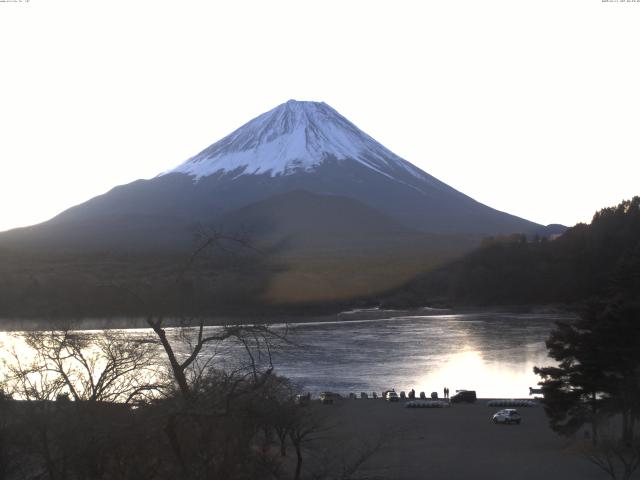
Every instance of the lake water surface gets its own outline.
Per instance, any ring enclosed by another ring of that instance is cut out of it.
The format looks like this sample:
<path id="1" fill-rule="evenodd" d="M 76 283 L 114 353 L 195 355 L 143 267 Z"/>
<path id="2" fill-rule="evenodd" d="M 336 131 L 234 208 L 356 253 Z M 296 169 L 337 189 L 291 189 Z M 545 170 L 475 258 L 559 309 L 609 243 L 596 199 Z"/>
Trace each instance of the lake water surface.
<path id="1" fill-rule="evenodd" d="M 325 390 L 342 393 L 379 392 L 391 388 L 397 391 L 415 389 L 416 393 L 437 391 L 441 397 L 444 386 L 453 392 L 458 389 L 475 389 L 479 397 L 527 398 L 530 387 L 536 387 L 539 380 L 533 373 L 533 367 L 554 364 L 548 357 L 544 343 L 557 320 L 567 320 L 571 317 L 554 314 L 509 314 L 483 313 L 468 314 L 398 317 L 370 320 L 306 323 L 287 326 L 290 343 L 274 353 L 273 358 L 276 373 L 290 378 L 304 390 L 315 394 Z M 234 357 L 243 351 L 233 346 L 226 349 L 217 348 L 218 364 L 232 366 Z M 2 332 L 0 339 L 5 348 L 18 345 L 14 336 Z M 128 335 L 137 336 L 152 335 L 149 329 L 126 330 Z M 214 354 L 214 346 L 209 346 L 201 352 L 205 357 Z"/>
<path id="2" fill-rule="evenodd" d="M 288 348 L 285 354 L 277 356 L 275 363 L 277 372 L 292 379 L 313 393 L 325 390 L 340 392 L 379 392 L 393 387 L 397 391 L 415 389 L 417 393 L 437 391 L 440 396 L 445 385 L 452 393 L 458 389 L 475 389 L 479 397 L 528 397 L 529 387 L 537 387 L 538 377 L 533 374 L 533 367 L 554 364 L 548 357 L 545 342 L 555 322 L 572 318 L 555 315 L 491 314 L 475 314 L 388 318 L 380 320 L 296 325 L 290 336 L 301 346 Z"/>

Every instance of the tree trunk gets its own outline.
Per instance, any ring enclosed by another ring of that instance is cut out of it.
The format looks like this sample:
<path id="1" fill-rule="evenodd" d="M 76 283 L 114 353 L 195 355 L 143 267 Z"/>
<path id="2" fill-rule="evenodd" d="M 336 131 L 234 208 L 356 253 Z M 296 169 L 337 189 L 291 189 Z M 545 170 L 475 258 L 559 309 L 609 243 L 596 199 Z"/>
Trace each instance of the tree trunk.
<path id="1" fill-rule="evenodd" d="M 632 431 L 630 431 L 630 420 L 628 411 L 624 410 L 622 413 L 622 439 L 623 445 L 627 446 L 627 447 L 631 445 L 632 435 Z"/>
<path id="2" fill-rule="evenodd" d="M 276 429 L 276 433 L 280 442 L 280 453 L 282 457 L 286 457 L 286 446 L 287 430 L 284 430 Z"/>
<path id="3" fill-rule="evenodd" d="M 147 321 L 159 338 L 169 360 L 175 380 L 179 388 L 184 399 L 188 402 L 191 398 L 191 391 L 183 368 L 180 364 L 175 356 L 173 349 L 166 336 L 166 333 L 164 329 L 160 327 L 160 322 L 156 323 L 149 319 Z"/>
<path id="4" fill-rule="evenodd" d="M 57 471 L 56 473 L 55 463 L 52 458 L 50 451 L 48 437 L 48 430 L 45 426 L 40 432 L 40 437 L 42 442 L 43 452 L 45 463 L 46 469 L 50 480 L 57 480 L 58 478 Z"/>
<path id="5" fill-rule="evenodd" d="M 598 440 L 597 414 L 596 399 L 596 394 L 594 391 L 592 394 L 592 419 L 591 423 L 592 427 L 592 444 L 596 448 Z"/>
<path id="6" fill-rule="evenodd" d="M 302 457 L 301 448 L 299 443 L 296 443 L 295 446 L 297 458 L 297 461 L 295 475 L 294 480 L 299 480 L 300 478 L 302 463 Z"/>
<path id="7" fill-rule="evenodd" d="M 184 478 L 189 478 L 187 466 L 185 462 L 180 445 L 177 433 L 177 428 L 175 414 L 170 414 L 167 419 L 167 423 L 164 429 L 165 434 L 167 437 L 172 450 L 181 468 Z"/>

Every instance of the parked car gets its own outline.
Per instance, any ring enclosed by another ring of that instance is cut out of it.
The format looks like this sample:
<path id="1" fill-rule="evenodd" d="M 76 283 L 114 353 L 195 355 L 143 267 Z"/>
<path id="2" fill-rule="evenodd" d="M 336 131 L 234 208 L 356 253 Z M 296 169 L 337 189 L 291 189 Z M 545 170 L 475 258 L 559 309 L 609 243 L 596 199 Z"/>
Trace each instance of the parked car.
<path id="1" fill-rule="evenodd" d="M 521 421 L 521 417 L 516 409 L 504 409 L 499 411 L 492 416 L 492 421 L 497 424 L 500 423 L 506 424 L 510 424 L 514 423 L 519 425 Z"/>
<path id="2" fill-rule="evenodd" d="M 390 402 L 397 402 L 399 401 L 399 397 L 397 393 L 395 391 L 391 390 L 392 391 L 386 391 L 384 399 Z"/>
<path id="3" fill-rule="evenodd" d="M 301 406 L 305 406 L 309 404 L 311 398 L 311 394 L 309 393 L 305 393 L 307 394 L 297 394 L 294 398 L 294 403 Z"/>
<path id="4" fill-rule="evenodd" d="M 321 392 L 319 396 L 321 403 L 326 404 L 333 404 L 335 400 L 341 397 L 337 394 L 332 392 Z"/>
<path id="5" fill-rule="evenodd" d="M 475 391 L 469 390 L 460 390 L 450 398 L 450 402 L 454 403 L 465 402 L 470 403 L 474 403 L 477 399 Z"/>

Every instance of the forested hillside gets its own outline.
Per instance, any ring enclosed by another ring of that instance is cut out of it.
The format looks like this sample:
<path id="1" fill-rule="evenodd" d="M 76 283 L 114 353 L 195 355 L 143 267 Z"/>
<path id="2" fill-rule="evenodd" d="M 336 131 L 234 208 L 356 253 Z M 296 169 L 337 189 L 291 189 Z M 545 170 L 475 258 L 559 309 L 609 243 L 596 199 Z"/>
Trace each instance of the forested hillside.
<path id="1" fill-rule="evenodd" d="M 590 224 L 577 224 L 555 240 L 540 238 L 529 239 L 520 235 L 485 239 L 481 247 L 457 261 L 413 280 L 383 301 L 390 305 L 420 305 L 435 303 L 490 305 L 558 303 L 572 303 L 595 297 L 609 297 L 632 296 L 640 293 L 640 196 L 598 211 Z"/>

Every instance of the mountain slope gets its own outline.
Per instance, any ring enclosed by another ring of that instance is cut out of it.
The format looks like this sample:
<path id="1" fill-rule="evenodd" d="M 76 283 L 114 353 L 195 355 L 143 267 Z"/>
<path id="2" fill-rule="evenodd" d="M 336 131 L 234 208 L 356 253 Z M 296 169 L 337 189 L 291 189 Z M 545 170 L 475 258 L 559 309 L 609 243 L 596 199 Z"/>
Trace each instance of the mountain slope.
<path id="1" fill-rule="evenodd" d="M 254 200 L 293 189 L 300 188 L 319 193 L 347 196 L 380 210 L 408 226 L 431 232 L 499 233 L 528 232 L 540 227 L 536 224 L 485 206 L 452 188 L 401 158 L 377 142 L 325 103 L 290 101 L 253 120 L 164 175 L 181 174 L 190 176 L 196 185 L 203 183 L 202 189 L 209 185 L 217 191 L 232 190 L 235 198 L 253 195 Z"/>
<path id="2" fill-rule="evenodd" d="M 320 304 L 325 308 L 347 305 L 355 299 L 366 298 L 395 287 L 423 272 L 453 259 L 470 250 L 480 239 L 472 237 L 429 234 L 411 230 L 377 211 L 347 197 L 323 195 L 295 190 L 253 203 L 227 213 L 212 228 L 248 237 L 253 248 L 236 250 L 236 255 L 214 255 L 210 269 L 205 272 L 206 281 L 192 285 L 205 289 L 200 295 L 206 299 L 203 312 L 260 312 L 296 305 Z M 144 292 L 153 298 L 154 305 L 163 305 L 167 313 L 183 315 L 184 301 L 176 287 L 176 278 L 192 252 L 193 245 L 186 236 L 180 240 L 170 228 L 171 220 L 154 224 L 166 226 L 165 230 L 156 228 L 157 237 L 145 243 L 150 247 L 131 254 L 121 254 L 127 246 L 121 238 L 106 235 L 103 251 L 98 253 L 84 252 L 82 244 L 87 235 L 104 233 L 113 227 L 106 221 L 98 232 L 76 225 L 74 243 L 64 243 L 66 254 L 16 253 L 0 249 L 0 316 L 86 316 L 141 315 L 146 313 L 135 299 L 122 291 Z M 50 235 L 37 237 L 42 245 L 63 244 L 53 234 L 64 235 L 67 227 L 63 224 L 42 226 Z M 158 242 L 184 241 L 183 253 L 158 255 L 154 250 Z M 132 216 L 129 220 L 130 237 L 148 229 L 143 217 Z M 104 287 L 116 284 L 127 288 L 123 291 Z M 117 240 L 122 242 L 120 251 L 114 248 Z"/>
<path id="3" fill-rule="evenodd" d="M 189 247 L 194 224 L 202 223 L 218 223 L 232 211 L 276 195 L 298 190 L 350 198 L 376 210 L 406 227 L 430 233 L 487 235 L 539 231 L 541 226 L 483 205 L 450 187 L 396 155 L 367 135 L 325 103 L 289 101 L 258 117 L 175 168 L 149 180 L 140 180 L 121 186 L 62 213 L 48 222 L 0 235 L 0 245 L 39 248 L 98 250 L 137 250 L 141 249 L 180 250 Z"/>
<path id="4" fill-rule="evenodd" d="M 336 248 L 348 245 L 361 247 L 381 239 L 388 241 L 397 236 L 420 236 L 417 232 L 413 231 L 375 210 L 347 197 L 315 194 L 304 190 L 292 190 L 246 206 L 228 213 L 219 220 L 219 228 L 231 232 L 244 232 L 250 237 L 258 239 L 260 242 L 273 244 L 285 242 L 299 249 L 312 248 Z"/>
<path id="5" fill-rule="evenodd" d="M 279 303 L 347 301 L 390 289 L 473 248 L 483 236 L 521 232 L 539 232 L 542 226 L 485 206 L 449 186 L 391 152 L 324 103 L 289 101 L 259 116 L 175 168 L 148 180 L 140 180 L 121 186 L 74 207 L 41 224 L 0 234 L 0 253 L 7 258 L 34 258 L 25 277 L 24 262 L 12 261 L 11 268 L 0 271 L 0 277 L 22 279 L 12 299 L 19 310 L 22 292 L 34 288 L 46 307 L 52 295 L 71 310 L 73 292 L 87 291 L 80 300 L 95 299 L 89 304 L 99 304 L 104 285 L 123 278 L 121 265 L 130 265 L 127 278 L 159 283 L 170 289 L 172 266 L 155 271 L 157 262 L 177 265 L 195 249 L 194 236 L 204 226 L 235 234 L 245 232 L 264 255 L 242 259 L 239 271 L 230 259 L 228 273 L 217 271 L 217 306 L 234 298 L 254 297 L 255 301 Z M 30 281 L 51 260 L 56 268 L 45 267 L 52 274 L 37 288 Z M 59 295 L 61 286 L 74 284 Z"/>
<path id="6" fill-rule="evenodd" d="M 237 232 L 248 237 L 261 253 L 279 266 L 273 270 L 262 296 L 269 303 L 283 304 L 311 302 L 331 302 L 369 296 L 401 284 L 419 273 L 457 257 L 472 248 L 478 242 L 478 238 L 423 233 L 407 228 L 383 214 L 352 199 L 345 197 L 315 194 L 300 189 L 274 196 L 230 212 L 220 220 L 219 228 L 232 233 Z"/>

